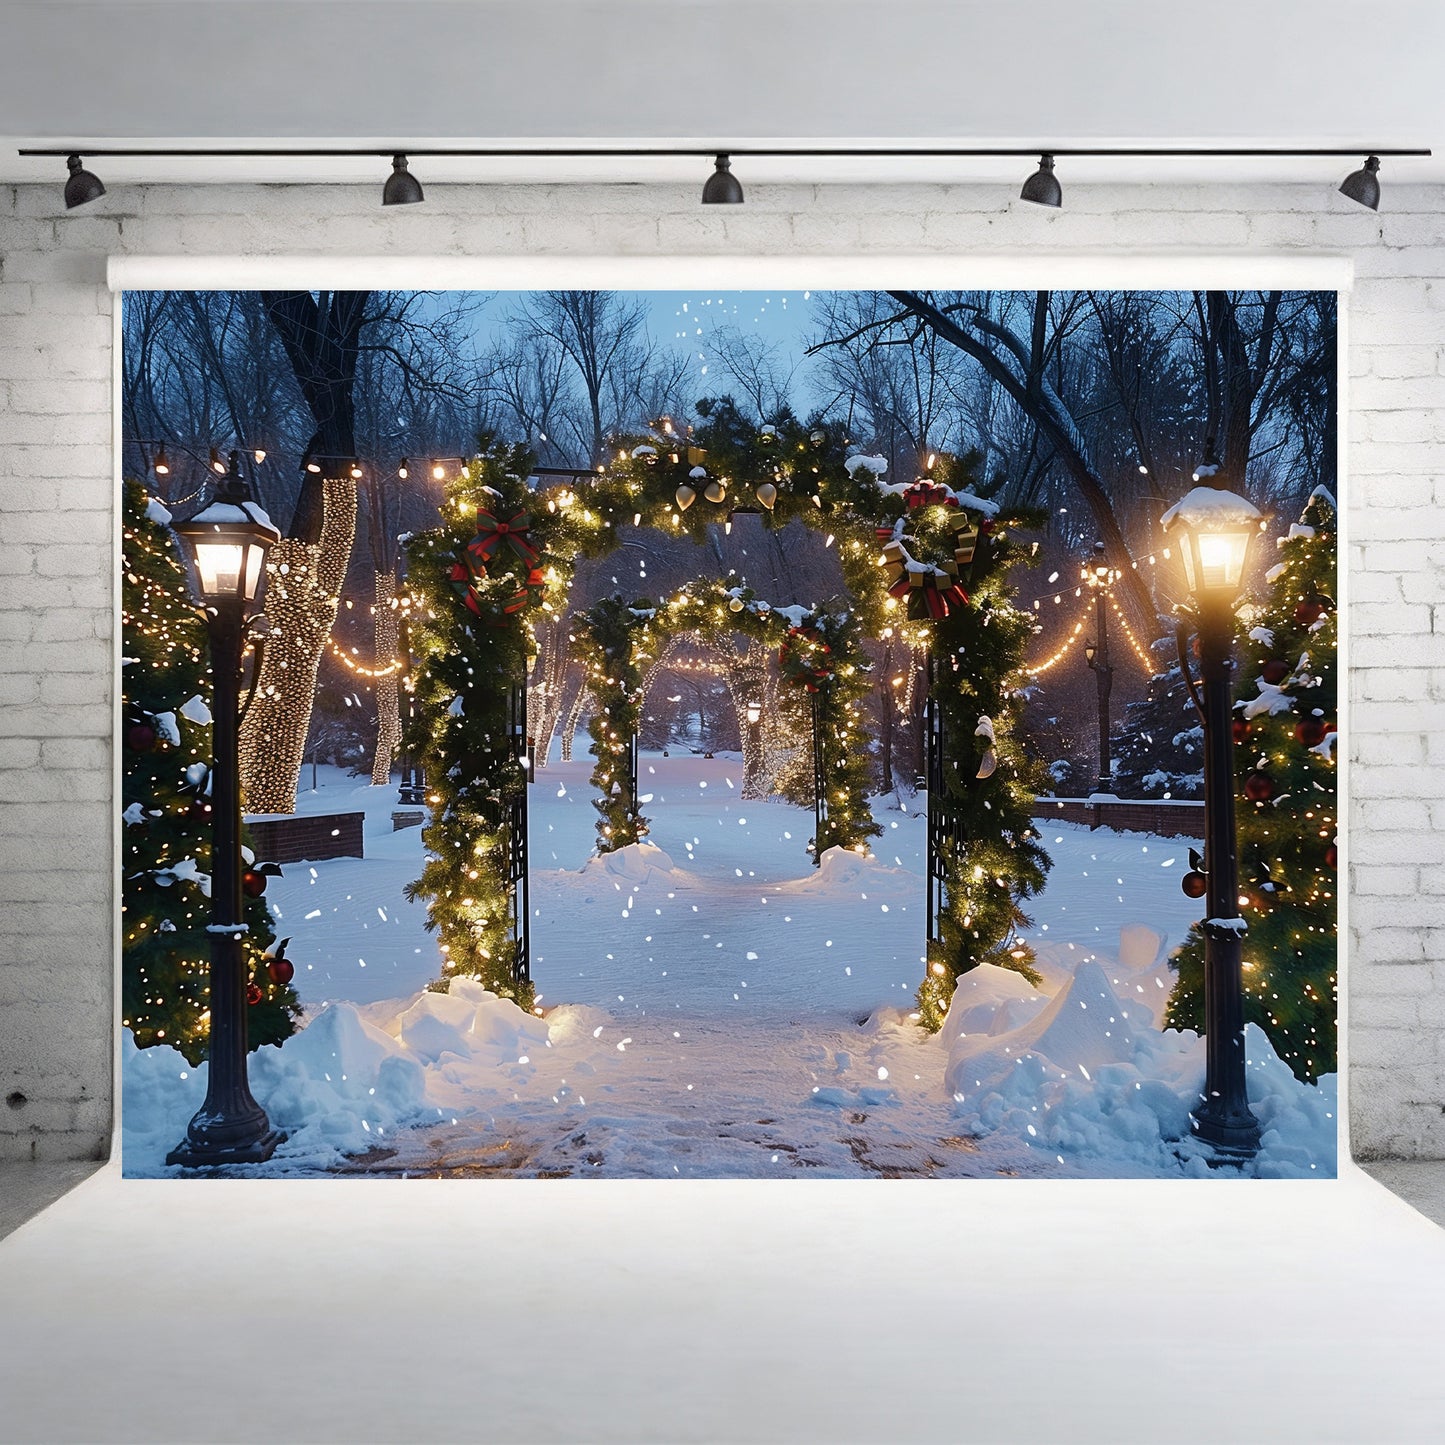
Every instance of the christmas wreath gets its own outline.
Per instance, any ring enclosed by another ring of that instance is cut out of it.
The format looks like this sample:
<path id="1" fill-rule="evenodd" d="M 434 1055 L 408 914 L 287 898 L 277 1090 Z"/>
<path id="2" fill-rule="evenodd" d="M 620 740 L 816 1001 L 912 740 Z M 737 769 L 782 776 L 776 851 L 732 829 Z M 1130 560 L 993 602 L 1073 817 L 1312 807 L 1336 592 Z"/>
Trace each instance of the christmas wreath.
<path id="1" fill-rule="evenodd" d="M 778 658 L 781 677 L 786 681 L 811 693 L 816 693 L 832 679 L 834 672 L 832 649 L 820 627 L 815 623 L 806 622 L 789 628 L 779 648 Z"/>

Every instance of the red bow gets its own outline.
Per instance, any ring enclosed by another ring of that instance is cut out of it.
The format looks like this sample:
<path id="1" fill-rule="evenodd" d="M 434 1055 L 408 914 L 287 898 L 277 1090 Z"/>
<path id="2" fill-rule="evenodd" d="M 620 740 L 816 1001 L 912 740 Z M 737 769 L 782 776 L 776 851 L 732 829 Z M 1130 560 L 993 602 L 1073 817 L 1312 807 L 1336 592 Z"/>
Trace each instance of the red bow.
<path id="1" fill-rule="evenodd" d="M 454 589 L 472 613 L 480 617 L 480 609 L 475 588 L 476 577 L 470 568 L 459 562 L 454 564 L 449 574 L 449 579 Z"/>
<path id="2" fill-rule="evenodd" d="M 538 560 L 538 552 L 528 539 L 530 516 L 524 512 L 519 512 L 509 519 L 499 519 L 483 509 L 477 512 L 477 532 L 465 549 L 481 571 L 505 543 L 519 559 L 530 566 Z"/>
<path id="3" fill-rule="evenodd" d="M 950 489 L 939 484 L 920 479 L 903 492 L 904 502 L 910 510 L 929 505 L 941 505 L 956 508 L 959 502 Z"/>

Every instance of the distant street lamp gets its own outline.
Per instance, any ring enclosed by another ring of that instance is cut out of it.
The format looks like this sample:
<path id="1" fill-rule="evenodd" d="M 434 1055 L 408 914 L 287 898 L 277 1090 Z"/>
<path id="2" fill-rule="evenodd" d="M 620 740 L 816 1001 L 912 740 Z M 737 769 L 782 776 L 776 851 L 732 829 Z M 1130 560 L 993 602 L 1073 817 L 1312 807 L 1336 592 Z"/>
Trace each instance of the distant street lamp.
<path id="1" fill-rule="evenodd" d="M 1185 646 L 1186 622 L 1182 618 L 1176 633 L 1183 675 L 1202 721 L 1204 736 L 1206 917 L 1203 923 L 1204 944 L 1206 1073 L 1203 1104 L 1192 1112 L 1198 1136 L 1225 1157 L 1249 1158 L 1259 1150 L 1260 1127 L 1248 1104 L 1243 1009 L 1242 940 L 1245 924 L 1239 914 L 1231 695 L 1233 615 L 1250 543 L 1263 518 L 1248 500 L 1225 489 L 1211 458 L 1194 475 L 1199 484 L 1163 515 L 1164 532 L 1178 534 L 1193 606 L 1185 615 L 1197 628 L 1201 682 L 1196 690 Z"/>
<path id="2" fill-rule="evenodd" d="M 167 1163 L 196 1168 L 263 1161 L 269 1158 L 284 1136 L 272 1129 L 265 1111 L 250 1093 L 247 1075 L 247 983 L 243 939 L 241 824 L 238 751 L 240 673 L 245 629 L 263 583 L 266 552 L 281 536 L 251 495 L 240 474 L 239 453 L 232 450 L 224 484 L 207 508 L 174 527 L 193 564 L 196 593 L 207 615 L 213 682 L 213 719 L 210 965 L 210 1012 L 207 1096 L 191 1121 L 185 1138 L 167 1157 Z"/>
<path id="3" fill-rule="evenodd" d="M 1104 559 L 1104 542 L 1095 542 L 1093 561 L 1083 566 L 1083 577 L 1094 593 L 1096 620 L 1096 642 L 1084 648 L 1087 666 L 1096 674 L 1099 744 L 1098 750 L 1099 766 L 1097 793 L 1108 794 L 1113 790 L 1110 748 L 1110 721 L 1109 708 L 1113 677 L 1109 655 L 1106 606 L 1108 589 L 1119 575 Z"/>

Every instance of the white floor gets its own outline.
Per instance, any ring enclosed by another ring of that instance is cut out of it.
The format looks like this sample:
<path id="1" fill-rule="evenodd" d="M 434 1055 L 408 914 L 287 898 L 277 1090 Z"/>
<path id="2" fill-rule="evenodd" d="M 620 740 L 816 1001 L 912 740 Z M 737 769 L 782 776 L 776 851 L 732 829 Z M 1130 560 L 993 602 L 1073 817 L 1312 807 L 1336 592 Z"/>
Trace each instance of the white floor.
<path id="1" fill-rule="evenodd" d="M 1353 1166 L 1337 1181 L 578 1182 L 542 1181 L 123 1181 L 112 1164 L 0 1243 L 0 1433 L 3 1441 L 905 1441 L 1438 1442 L 1445 1415 L 1445 1233 Z"/>

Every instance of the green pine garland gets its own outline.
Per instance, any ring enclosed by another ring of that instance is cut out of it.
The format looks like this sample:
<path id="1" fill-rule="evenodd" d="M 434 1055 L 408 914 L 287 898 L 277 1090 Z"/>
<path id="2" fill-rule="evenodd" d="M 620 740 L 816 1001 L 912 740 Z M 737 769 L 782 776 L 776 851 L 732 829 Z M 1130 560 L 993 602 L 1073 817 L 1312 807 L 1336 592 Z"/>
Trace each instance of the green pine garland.
<path id="1" fill-rule="evenodd" d="M 1042 891 L 1051 863 L 1032 820 L 1034 800 L 1045 784 L 1042 765 L 1025 753 L 1020 733 L 1026 648 L 1037 627 L 1031 616 L 1013 606 L 1009 569 L 1031 563 L 1036 548 L 1017 539 L 1019 530 L 1039 524 L 1037 516 L 997 512 L 982 526 L 973 560 L 958 573 L 970 601 L 932 624 L 933 697 L 941 712 L 947 747 L 944 795 L 959 820 L 961 842 L 945 841 L 946 905 L 939 923 L 942 947 L 933 946 L 917 1002 L 926 1027 L 940 1027 L 960 975 L 984 962 L 1011 969 L 1037 985 L 1042 979 L 1033 967 L 1034 951 L 1018 932 L 1032 923 L 1021 903 Z M 933 478 L 959 491 L 976 492 L 971 459 L 946 458 L 934 469 Z"/>
<path id="2" fill-rule="evenodd" d="M 1257 1024 L 1298 1078 L 1307 1082 L 1337 1070 L 1337 741 L 1337 526 L 1334 499 L 1321 490 L 1312 495 L 1298 526 L 1279 542 L 1280 563 L 1272 572 L 1268 598 L 1241 645 L 1236 700 L 1236 813 L 1242 915 L 1249 926 L 1244 938 L 1245 1018 Z M 1197 924 L 1173 960 L 1179 974 L 1166 1011 L 1169 1026 L 1204 1031 L 1204 939 Z"/>
<path id="3" fill-rule="evenodd" d="M 573 635 L 594 703 L 588 726 L 595 763 L 591 779 L 596 793 L 592 804 L 599 813 L 597 851 L 605 853 L 640 841 L 648 831 L 646 820 L 633 812 L 632 799 L 635 781 L 631 774 L 631 740 L 639 728 L 644 674 L 643 651 L 650 637 L 646 627 L 657 611 L 649 599 L 641 598 L 627 604 L 620 596 L 604 598 L 576 618 Z"/>
<path id="4" fill-rule="evenodd" d="M 526 773 L 509 736 L 511 690 L 526 675 L 529 633 L 523 625 L 522 610 L 540 600 L 530 529 L 522 538 L 523 549 L 500 541 L 485 558 L 477 538 L 493 536 L 498 519 L 518 530 L 537 502 L 524 483 L 532 460 L 524 450 L 490 446 L 447 485 L 443 527 L 411 538 L 406 547 L 413 605 L 410 630 L 414 710 L 406 744 L 423 769 L 432 817 L 422 833 L 428 856 L 420 879 L 407 886 L 407 897 L 429 902 L 427 927 L 438 934 L 446 978 L 460 973 L 480 979 L 488 989 L 531 1009 L 532 987 L 517 977 L 509 863 L 512 805 L 526 790 Z"/>
<path id="5" fill-rule="evenodd" d="M 123 509 L 122 608 L 123 667 L 122 676 L 122 1021 L 142 1047 L 168 1043 L 195 1065 L 205 1058 L 208 1046 L 210 919 L 208 885 L 211 834 L 205 782 L 212 755 L 211 725 L 184 715 L 208 716 L 212 699 L 206 630 L 164 520 L 139 483 L 125 486 Z M 266 902 L 246 897 L 243 921 L 249 926 L 244 947 L 252 981 L 262 998 L 247 1008 L 249 1046 L 281 1042 L 292 1034 L 300 1007 L 292 986 L 271 981 L 263 960 L 274 935 Z M 199 698 L 207 713 L 187 703 Z"/>

